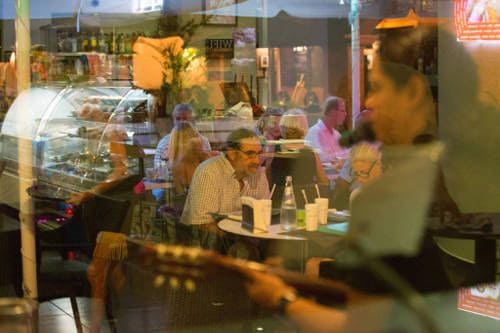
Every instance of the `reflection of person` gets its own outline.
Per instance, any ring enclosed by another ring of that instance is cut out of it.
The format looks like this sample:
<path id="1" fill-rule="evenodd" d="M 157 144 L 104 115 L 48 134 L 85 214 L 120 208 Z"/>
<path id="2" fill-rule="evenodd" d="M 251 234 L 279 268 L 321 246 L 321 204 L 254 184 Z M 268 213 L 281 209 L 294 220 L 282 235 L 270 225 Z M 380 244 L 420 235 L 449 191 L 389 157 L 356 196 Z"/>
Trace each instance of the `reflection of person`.
<path id="1" fill-rule="evenodd" d="M 323 115 L 314 126 L 310 128 L 305 138 L 305 139 L 311 143 L 312 147 L 318 149 L 321 162 L 327 163 L 334 161 L 338 155 L 344 155 L 348 152 L 339 145 L 340 134 L 336 129 L 336 127 L 342 124 L 346 117 L 345 103 L 343 99 L 338 97 L 328 97 L 325 102 L 323 108 Z"/>
<path id="2" fill-rule="evenodd" d="M 381 154 L 376 145 L 364 142 L 357 145 L 352 148 L 350 162 L 352 178 L 358 185 L 354 188 L 350 195 L 351 199 L 361 190 L 362 186 L 366 185 L 380 177 L 382 170 Z"/>
<path id="3" fill-rule="evenodd" d="M 253 131 L 243 128 L 232 131 L 227 139 L 227 153 L 209 159 L 204 162 L 195 170 L 181 219 L 182 224 L 199 226 L 204 225 L 208 228 L 217 228 L 210 213 L 226 214 L 241 210 L 241 196 L 248 196 L 260 199 L 268 198 L 269 194 L 268 184 L 265 173 L 260 167 L 260 156 L 262 149 L 258 138 Z"/>
<path id="4" fill-rule="evenodd" d="M 373 146 L 374 147 L 379 144 L 375 144 L 376 139 L 372 124 L 373 118 L 373 110 L 367 109 L 363 109 L 357 116 L 354 131 L 348 132 L 340 139 L 340 143 L 342 146 L 349 147 L 360 144 Z M 338 177 L 335 180 L 335 186 L 333 194 L 333 205 L 338 209 L 344 209 L 348 208 L 351 191 L 355 190 L 359 185 L 355 178 L 356 178 L 351 166 L 351 160 L 354 158 L 351 150 L 351 154 L 342 167 Z"/>
<path id="5" fill-rule="evenodd" d="M 169 150 L 169 154 L 168 158 L 176 191 L 178 194 L 185 193 L 189 186 L 194 172 L 198 165 L 208 157 L 208 153 L 204 150 L 202 145 L 203 139 L 196 129 L 188 122 L 183 121 L 176 124 L 170 135 Z"/>
<path id="6" fill-rule="evenodd" d="M 112 166 L 111 172 L 107 175 L 106 180 L 97 184 L 91 189 L 86 191 L 73 194 L 67 203 L 78 205 L 95 196 L 106 192 L 116 187 L 123 179 L 127 174 L 128 171 L 126 150 L 124 145 L 119 144 L 115 145 L 110 145 L 110 159 Z M 123 127 L 117 124 L 108 124 L 105 129 L 103 134 L 103 138 L 107 144 L 114 142 L 122 142 L 128 139 L 127 134 Z M 82 113 L 87 116 L 91 114 L 101 114 L 95 120 L 104 122 L 108 121 L 109 115 L 101 116 L 108 113 L 101 111 L 97 104 L 93 103 L 92 106 L 84 104 L 78 115 L 83 118 Z M 85 114 L 84 111 L 89 109 L 94 111 Z"/>
<path id="7" fill-rule="evenodd" d="M 266 140 L 278 140 L 281 138 L 281 134 L 280 130 L 279 125 L 280 120 L 283 114 L 283 110 L 280 108 L 268 108 L 265 112 L 259 119 L 256 125 L 256 131 L 257 135 L 262 136 Z"/>
<path id="8" fill-rule="evenodd" d="M 370 74 L 370 85 L 372 89 L 366 103 L 374 112 L 373 124 L 377 139 L 388 145 L 410 145 L 417 141 L 421 142 L 435 133 L 435 121 L 431 93 L 424 77 L 415 70 L 402 64 L 397 64 L 378 58 Z M 276 308 L 282 305 L 286 314 L 306 332 L 326 332 L 343 331 L 349 313 L 320 306 L 297 296 L 290 287 L 282 283 L 278 278 L 256 273 L 253 280 L 248 286 L 249 295 L 258 302 Z M 391 267 L 419 291 L 426 291 L 449 288 L 449 282 L 441 264 L 438 251 L 430 236 L 424 238 L 420 252 L 414 257 L 391 256 L 382 258 L 385 263 Z M 361 269 L 348 272 L 342 278 L 350 283 L 371 292 L 378 292 L 387 290 L 387 285 L 368 272 Z"/>
<path id="9" fill-rule="evenodd" d="M 87 191 L 75 193 L 71 197 L 67 202 L 70 204 L 78 205 L 93 197 L 104 193 L 112 189 L 118 185 L 123 179 L 127 174 L 128 167 L 127 166 L 127 159 L 125 149 L 122 145 L 117 145 L 112 148 L 110 152 L 110 159 L 113 166 L 111 173 L 107 176 L 106 181 L 100 182 L 91 189 Z"/>
<path id="10" fill-rule="evenodd" d="M 255 132 L 261 139 L 265 144 L 263 148 L 263 153 L 261 165 L 265 165 L 267 162 L 267 156 L 266 156 L 279 150 L 281 146 L 273 144 L 266 142 L 269 140 L 278 140 L 282 138 L 281 135 L 279 124 L 284 111 L 280 108 L 268 108 L 264 114 L 259 118 L 255 127 Z"/>
<path id="11" fill-rule="evenodd" d="M 269 175 L 270 184 L 277 184 L 276 190 L 273 196 L 273 207 L 280 207 L 281 200 L 286 176 L 292 176 L 296 199 L 299 207 L 304 208 L 303 196 L 300 194 L 302 189 L 309 191 L 314 191 L 314 185 L 328 185 L 328 180 L 321 164 L 317 153 L 309 147 L 305 146 L 304 143 L 294 143 L 292 144 L 281 144 L 281 151 L 274 154 L 273 157 L 267 160 L 267 171 Z M 303 139 L 308 129 L 308 123 L 307 118 L 303 111 L 299 109 L 291 109 L 284 113 L 280 121 L 279 126 L 283 139 L 295 140 L 299 140 Z"/>
<path id="12" fill-rule="evenodd" d="M 174 126 L 181 121 L 186 121 L 194 124 L 193 110 L 191 104 L 177 104 L 173 111 L 173 120 Z M 168 151 L 170 139 L 170 133 L 169 133 L 159 141 L 155 152 L 154 161 L 154 167 L 161 167 L 161 160 L 167 160 L 169 155 Z M 206 151 L 210 151 L 211 149 L 209 141 L 203 137 L 203 146 Z"/>

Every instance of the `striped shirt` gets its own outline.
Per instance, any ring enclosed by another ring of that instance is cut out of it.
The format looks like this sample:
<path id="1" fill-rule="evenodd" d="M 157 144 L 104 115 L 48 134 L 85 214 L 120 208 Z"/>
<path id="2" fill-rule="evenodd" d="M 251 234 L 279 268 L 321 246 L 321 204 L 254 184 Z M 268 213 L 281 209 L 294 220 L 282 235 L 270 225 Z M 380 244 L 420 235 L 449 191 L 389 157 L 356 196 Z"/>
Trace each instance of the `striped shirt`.
<path id="1" fill-rule="evenodd" d="M 221 155 L 211 158 L 199 165 L 194 174 L 181 218 L 181 222 L 188 225 L 193 224 L 204 224 L 214 222 L 209 213 L 227 214 L 232 212 L 241 211 L 241 196 L 249 196 L 258 199 L 269 198 L 269 188 L 264 168 L 260 168 L 256 174 L 248 176 L 243 179 L 244 185 L 240 191 L 240 183 L 235 177 L 235 171 L 225 155 Z"/>

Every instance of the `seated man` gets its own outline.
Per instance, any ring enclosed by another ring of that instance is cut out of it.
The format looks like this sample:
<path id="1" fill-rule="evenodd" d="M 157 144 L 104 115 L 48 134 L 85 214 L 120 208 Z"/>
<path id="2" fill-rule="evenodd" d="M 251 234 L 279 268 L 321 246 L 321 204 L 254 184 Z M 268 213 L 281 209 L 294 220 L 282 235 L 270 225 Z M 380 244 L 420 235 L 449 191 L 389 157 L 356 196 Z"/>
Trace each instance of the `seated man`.
<path id="1" fill-rule="evenodd" d="M 305 138 L 305 139 L 311 143 L 312 147 L 318 149 L 321 162 L 327 163 L 336 161 L 336 158 L 340 156 L 344 156 L 348 153 L 348 149 L 342 148 L 339 144 L 340 134 L 336 129 L 336 127 L 342 124 L 346 117 L 345 103 L 343 99 L 338 97 L 328 97 L 325 102 L 323 108 L 323 115 L 314 126 L 310 128 Z"/>
<path id="2" fill-rule="evenodd" d="M 173 114 L 173 128 L 179 122 L 184 121 L 191 122 L 194 126 L 193 110 L 191 104 L 178 104 L 174 107 Z M 171 133 L 169 133 L 160 140 L 157 146 L 156 151 L 154 157 L 154 167 L 160 167 L 163 161 L 167 160 L 169 155 L 168 152 L 169 144 Z M 205 137 L 201 137 L 203 138 L 202 145 L 203 143 L 203 149 L 208 152 L 211 151 L 210 143 Z"/>
<path id="3" fill-rule="evenodd" d="M 259 167 L 262 148 L 259 139 L 253 131 L 244 128 L 240 128 L 232 132 L 227 139 L 227 149 L 226 153 L 209 159 L 198 166 L 194 173 L 181 220 L 184 225 L 197 226 L 196 230 L 211 231 L 217 231 L 217 227 L 211 213 L 225 214 L 241 210 L 241 196 L 249 196 L 259 199 L 269 198 L 269 189 L 267 180 L 264 170 Z M 194 239 L 204 246 L 209 245 L 207 241 L 213 244 L 208 238 L 203 239 Z M 209 236 L 204 232 L 204 236 L 212 238 L 213 234 Z"/>

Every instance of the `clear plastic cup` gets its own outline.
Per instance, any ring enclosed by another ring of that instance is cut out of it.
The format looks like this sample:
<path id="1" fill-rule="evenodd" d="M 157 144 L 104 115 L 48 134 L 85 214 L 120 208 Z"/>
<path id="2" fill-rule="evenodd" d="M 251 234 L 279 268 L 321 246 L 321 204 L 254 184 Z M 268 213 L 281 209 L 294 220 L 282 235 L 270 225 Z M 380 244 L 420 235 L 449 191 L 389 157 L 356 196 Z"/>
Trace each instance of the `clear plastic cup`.
<path id="1" fill-rule="evenodd" d="M 315 203 L 310 203 L 305 205 L 305 223 L 306 231 L 316 231 L 318 227 L 318 215 L 319 205 Z"/>
<path id="2" fill-rule="evenodd" d="M 316 198 L 314 203 L 318 204 L 318 224 L 323 225 L 327 224 L 328 212 L 328 202 L 329 204 L 328 198 Z"/>
<path id="3" fill-rule="evenodd" d="M 271 224 L 272 204 L 272 200 L 268 199 L 261 199 L 256 201 L 254 204 L 254 212 L 255 224 L 257 227 L 257 229 L 268 231 Z"/>

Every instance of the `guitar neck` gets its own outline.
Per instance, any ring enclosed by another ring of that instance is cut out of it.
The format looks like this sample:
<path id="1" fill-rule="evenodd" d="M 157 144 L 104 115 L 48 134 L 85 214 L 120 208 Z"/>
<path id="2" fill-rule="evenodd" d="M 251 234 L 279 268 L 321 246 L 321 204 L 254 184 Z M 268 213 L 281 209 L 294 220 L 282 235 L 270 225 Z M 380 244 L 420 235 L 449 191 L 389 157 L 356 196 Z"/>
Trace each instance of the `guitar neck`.
<path id="1" fill-rule="evenodd" d="M 211 276 L 225 274 L 223 271 L 234 273 L 241 278 L 247 280 L 251 279 L 251 271 L 263 272 L 278 276 L 301 293 L 312 296 L 326 296 L 333 301 L 344 302 L 347 296 L 352 290 L 347 285 L 330 280 L 307 276 L 303 274 L 254 262 L 221 255 L 215 252 L 197 248 L 160 244 L 128 239 L 129 261 L 149 269 L 153 270 L 157 273 L 195 279 L 202 278 L 207 278 Z"/>
<path id="2" fill-rule="evenodd" d="M 246 272 L 251 271 L 256 271 L 270 274 L 278 276 L 286 283 L 292 286 L 301 293 L 313 296 L 328 296 L 329 299 L 340 301 L 345 301 L 347 295 L 353 290 L 345 284 L 331 280 L 305 275 L 301 273 L 287 270 L 281 267 L 275 267 L 255 262 L 233 258 L 216 254 L 217 258 L 214 260 L 220 265 L 227 269 L 237 272 L 245 279 L 250 278 Z"/>

